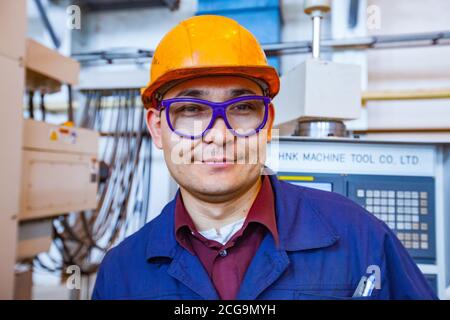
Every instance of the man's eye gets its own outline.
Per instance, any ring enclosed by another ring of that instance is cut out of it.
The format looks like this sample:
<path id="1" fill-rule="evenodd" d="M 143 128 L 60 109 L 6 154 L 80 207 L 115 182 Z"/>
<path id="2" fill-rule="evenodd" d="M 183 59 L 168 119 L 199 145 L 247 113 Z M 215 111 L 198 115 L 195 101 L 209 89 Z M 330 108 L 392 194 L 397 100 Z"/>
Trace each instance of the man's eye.
<path id="1" fill-rule="evenodd" d="M 250 111 L 254 109 L 254 107 L 250 104 L 246 103 L 242 103 L 240 104 L 234 105 L 232 108 L 233 111 L 243 112 L 244 111 Z"/>
<path id="2" fill-rule="evenodd" d="M 185 105 L 178 108 L 177 107 L 177 112 L 190 113 L 196 113 L 201 112 L 203 108 L 199 107 L 201 106 L 193 105 Z"/>

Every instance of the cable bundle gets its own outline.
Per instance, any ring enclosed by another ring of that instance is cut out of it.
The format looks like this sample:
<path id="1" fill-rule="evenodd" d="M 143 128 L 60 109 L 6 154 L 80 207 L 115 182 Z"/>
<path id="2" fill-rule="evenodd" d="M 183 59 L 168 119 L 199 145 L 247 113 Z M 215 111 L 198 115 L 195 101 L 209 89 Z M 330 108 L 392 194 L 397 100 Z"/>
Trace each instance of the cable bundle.
<path id="1" fill-rule="evenodd" d="M 100 132 L 99 156 L 100 178 L 97 197 L 99 206 L 94 210 L 74 212 L 61 216 L 54 220 L 54 239 L 52 247 L 49 252 L 38 256 L 35 260 L 34 266 L 54 272 L 63 270 L 70 265 L 79 265 L 82 274 L 91 274 L 95 272 L 106 251 L 127 236 L 133 233 L 145 224 L 148 218 L 151 154 L 152 147 L 150 137 L 147 133 L 145 122 L 145 111 L 140 102 L 140 91 L 135 89 L 123 90 L 91 90 L 84 92 L 85 100 L 84 107 L 81 111 L 79 126 Z"/>

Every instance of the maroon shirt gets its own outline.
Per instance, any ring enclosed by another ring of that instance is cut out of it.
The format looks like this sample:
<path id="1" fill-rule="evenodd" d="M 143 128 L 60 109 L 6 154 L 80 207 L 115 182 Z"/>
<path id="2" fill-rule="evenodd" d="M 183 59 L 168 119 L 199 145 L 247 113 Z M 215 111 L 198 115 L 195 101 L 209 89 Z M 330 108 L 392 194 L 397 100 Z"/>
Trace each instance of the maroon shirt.
<path id="1" fill-rule="evenodd" d="M 262 176 L 262 185 L 258 194 L 248 213 L 242 228 L 236 232 L 228 242 L 224 245 L 216 241 L 207 239 L 197 231 L 193 222 L 183 203 L 180 192 L 176 200 L 175 213 L 175 228 L 176 238 L 179 244 L 198 257 L 208 274 L 221 299 L 227 300 L 236 298 L 242 281 L 248 267 L 267 231 L 271 232 L 277 245 L 278 243 L 278 234 L 276 223 L 273 193 L 269 178 Z"/>

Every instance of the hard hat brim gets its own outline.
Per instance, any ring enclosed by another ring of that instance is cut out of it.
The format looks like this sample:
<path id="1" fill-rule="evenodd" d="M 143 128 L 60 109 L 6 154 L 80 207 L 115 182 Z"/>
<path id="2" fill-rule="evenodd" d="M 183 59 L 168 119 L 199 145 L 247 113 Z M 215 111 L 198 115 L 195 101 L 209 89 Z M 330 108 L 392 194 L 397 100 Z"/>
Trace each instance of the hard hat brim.
<path id="1" fill-rule="evenodd" d="M 145 88 L 141 90 L 143 104 L 146 109 L 152 107 L 157 108 L 158 102 L 155 94 L 160 89 L 175 81 L 184 80 L 201 77 L 208 76 L 228 75 L 231 76 L 240 76 L 262 81 L 267 85 L 267 93 L 272 98 L 279 92 L 280 84 L 279 77 L 276 69 L 270 66 L 212 66 L 210 67 L 195 67 L 183 68 L 169 71 L 162 75 L 155 81 Z"/>

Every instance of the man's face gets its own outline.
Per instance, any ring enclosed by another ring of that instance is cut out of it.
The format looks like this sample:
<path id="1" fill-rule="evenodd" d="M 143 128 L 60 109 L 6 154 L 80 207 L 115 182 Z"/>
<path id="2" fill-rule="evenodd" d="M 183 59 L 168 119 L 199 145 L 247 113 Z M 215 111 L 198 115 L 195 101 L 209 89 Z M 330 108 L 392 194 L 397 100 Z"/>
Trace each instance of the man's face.
<path id="1" fill-rule="evenodd" d="M 268 119 L 264 128 L 256 134 L 246 137 L 238 137 L 233 135 L 222 118 L 217 118 L 212 127 L 201 138 L 193 139 L 182 137 L 172 132 L 168 124 L 164 110 L 150 109 L 147 115 L 147 124 L 152 136 L 153 141 L 157 147 L 163 150 L 166 163 L 171 174 L 180 186 L 199 198 L 220 201 L 238 196 L 250 188 L 258 178 L 265 161 L 266 144 L 270 136 L 274 113 L 272 105 L 269 105 Z M 215 76 L 187 80 L 174 86 L 164 95 L 163 100 L 174 98 L 185 97 L 195 98 L 215 102 L 223 102 L 241 96 L 252 95 L 263 96 L 262 89 L 253 81 L 245 78 L 232 76 Z"/>

